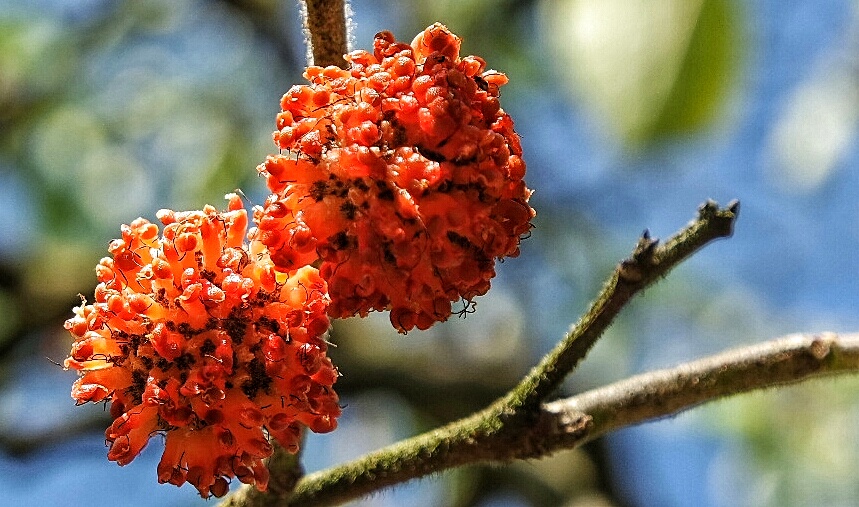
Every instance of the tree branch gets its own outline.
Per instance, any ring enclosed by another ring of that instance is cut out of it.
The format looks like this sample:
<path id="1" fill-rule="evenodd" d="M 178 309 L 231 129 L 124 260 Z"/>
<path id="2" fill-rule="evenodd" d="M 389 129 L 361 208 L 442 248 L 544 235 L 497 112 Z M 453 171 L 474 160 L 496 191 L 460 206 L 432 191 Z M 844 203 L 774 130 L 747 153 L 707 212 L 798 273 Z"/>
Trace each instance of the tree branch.
<path id="1" fill-rule="evenodd" d="M 668 369 L 643 374 L 569 398 L 542 405 L 530 425 L 517 427 L 515 431 L 493 431 L 486 411 L 448 426 L 393 445 L 341 466 L 309 475 L 300 481 L 288 505 L 307 507 L 333 505 L 398 482 L 455 466 L 481 462 L 544 457 L 560 450 L 574 448 L 616 429 L 672 415 L 720 398 L 765 388 L 800 382 L 811 378 L 847 372 L 859 372 L 859 333 L 840 336 L 831 333 L 816 335 L 796 335 L 733 350 Z M 388 467 L 398 457 L 408 457 L 409 466 Z M 368 475 L 373 478 L 374 488 L 362 478 Z M 461 428 L 467 428 L 469 437 L 462 437 Z"/>
<path id="2" fill-rule="evenodd" d="M 645 231 L 631 257 L 619 264 L 587 312 L 573 327 L 566 336 L 523 380 L 508 396 L 508 405 L 512 408 L 518 407 L 533 408 L 546 399 L 575 368 L 634 295 L 663 277 L 676 266 L 712 240 L 731 236 L 739 210 L 739 202 L 733 201 L 725 208 L 720 209 L 714 201 L 708 201 L 699 208 L 698 218 L 661 245 Z"/>
<path id="3" fill-rule="evenodd" d="M 557 439 L 556 420 L 546 418 L 540 405 L 586 354 L 619 312 L 635 294 L 664 276 L 674 267 L 713 239 L 730 236 L 738 211 L 736 201 L 722 210 L 711 200 L 700 208 L 697 218 L 661 246 L 645 232 L 630 258 L 620 263 L 589 310 L 562 341 L 517 387 L 482 411 L 443 427 L 395 444 L 348 463 L 304 477 L 285 502 L 290 505 L 332 505 L 359 497 L 387 486 L 464 464 L 488 461 L 505 461 L 543 456 L 552 451 L 555 444 L 544 435 Z M 562 440 L 587 438 L 592 428 L 592 416 L 586 413 L 571 417 L 565 412 Z"/>
<path id="4" fill-rule="evenodd" d="M 710 401 L 755 390 L 796 383 L 812 378 L 848 372 L 859 372 L 859 333 L 839 335 L 832 333 L 807 335 L 798 334 L 725 352 L 668 369 L 654 371 L 639 375 L 565 399 L 542 405 L 541 426 L 552 429 L 552 435 L 546 435 L 545 445 L 555 449 L 576 447 L 619 428 L 673 415 Z M 585 435 L 566 430 L 567 421 L 576 421 L 582 417 L 588 417 L 592 422 Z"/>
<path id="5" fill-rule="evenodd" d="M 314 65 L 323 66 L 332 65 L 345 68 L 346 63 L 344 56 L 348 51 L 348 38 L 345 0 L 302 0 L 302 13 L 308 48 Z"/>

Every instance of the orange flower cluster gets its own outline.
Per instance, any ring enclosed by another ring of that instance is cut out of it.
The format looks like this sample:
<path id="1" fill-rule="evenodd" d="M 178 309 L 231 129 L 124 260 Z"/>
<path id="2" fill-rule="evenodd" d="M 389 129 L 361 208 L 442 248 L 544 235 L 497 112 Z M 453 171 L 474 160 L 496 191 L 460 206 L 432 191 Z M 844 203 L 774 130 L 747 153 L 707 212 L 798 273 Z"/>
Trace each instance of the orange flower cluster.
<path id="1" fill-rule="evenodd" d="M 154 434 L 164 435 L 166 447 L 158 468 L 159 481 L 179 485 L 188 481 L 205 497 L 225 495 L 232 477 L 265 491 L 269 474 L 262 460 L 273 453 L 267 436 L 274 437 L 286 450 L 297 451 L 301 425 L 319 433 L 333 430 L 341 410 L 332 386 L 339 375 L 326 355 L 325 334 L 329 328 L 327 286 L 314 267 L 305 266 L 289 275 L 277 272 L 260 243 L 244 243 L 249 219 L 238 196 L 231 193 L 227 212 L 219 212 L 209 205 L 201 211 L 177 212 L 162 209 L 157 216 L 165 226 L 161 238 L 157 226 L 142 218 L 122 227 L 122 237 L 109 244 L 110 257 L 103 258 L 96 269 L 98 281 L 93 305 L 84 302 L 64 325 L 76 339 L 64 366 L 80 372 L 71 394 L 78 403 L 110 401 L 113 423 L 107 430 L 108 458 L 123 466 L 133 460 Z"/>
<path id="2" fill-rule="evenodd" d="M 321 433 L 333 430 L 341 410 L 332 387 L 339 375 L 327 355 L 328 320 L 390 309 L 390 321 L 401 333 L 448 319 L 455 301 L 469 302 L 489 289 L 497 259 L 518 255 L 520 239 L 530 231 L 532 217 L 521 147 L 511 119 L 499 106 L 499 89 L 508 79 L 474 56 L 459 57 L 460 40 L 443 26 L 435 23 L 408 44 L 397 42 L 389 31 L 377 34 L 372 52 L 356 51 L 346 56 L 350 69 L 310 67 L 305 74 L 311 85 L 295 86 L 283 96 L 274 139 L 281 152 L 257 167 L 273 194 L 254 211 L 255 228 L 248 232 L 248 216 L 237 194 L 228 194 L 228 210 L 159 211 L 164 230 L 142 218 L 124 226 L 95 271 L 99 282 L 93 304 L 82 303 L 65 325 L 75 339 L 65 366 L 80 372 L 71 394 L 78 403 L 110 401 L 113 423 L 105 432 L 109 458 L 124 466 L 135 458 L 155 433 L 165 437 L 165 449 L 158 470 L 159 482 L 192 483 L 203 497 L 224 495 L 233 477 L 265 491 L 269 475 L 263 460 L 272 454 L 271 436 L 289 451 L 297 451 L 302 427 Z"/>
<path id="3" fill-rule="evenodd" d="M 495 259 L 518 255 L 520 238 L 529 232 L 534 212 L 528 203 L 531 192 L 523 181 L 525 170 L 521 147 L 511 119 L 499 106 L 499 87 L 508 82 L 505 75 L 485 68 L 485 62 L 477 56 L 459 57 L 460 39 L 439 23 L 420 33 L 411 44 L 396 42 L 391 32 L 380 32 L 375 38 L 373 52 L 355 51 L 346 56 L 350 69 L 309 67 L 305 74 L 311 85 L 293 86 L 283 97 L 274 138 L 277 146 L 286 153 L 269 157 L 258 169 L 274 194 L 253 215 L 258 227 L 257 238 L 269 248 L 276 269 L 288 272 L 304 265 L 318 265 L 332 297 L 328 315 L 337 318 L 366 314 L 373 310 L 390 310 L 391 323 L 401 332 L 426 328 L 451 316 L 453 302 L 485 294 L 495 273 Z"/>

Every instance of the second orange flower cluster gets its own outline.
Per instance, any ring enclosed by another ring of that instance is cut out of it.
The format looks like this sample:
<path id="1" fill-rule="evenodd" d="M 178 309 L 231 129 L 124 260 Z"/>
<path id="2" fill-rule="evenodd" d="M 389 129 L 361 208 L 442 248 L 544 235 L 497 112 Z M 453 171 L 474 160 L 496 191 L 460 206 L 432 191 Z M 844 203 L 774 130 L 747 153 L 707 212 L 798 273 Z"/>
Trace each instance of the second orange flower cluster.
<path id="1" fill-rule="evenodd" d="M 238 195 L 230 194 L 228 210 L 222 213 L 207 205 L 202 211 L 178 212 L 163 210 L 157 214 L 165 229 L 159 238 L 157 226 L 141 218 L 122 228 L 122 236 L 108 247 L 112 257 L 103 258 L 96 270 L 99 282 L 93 304 L 82 304 L 65 325 L 75 339 L 65 366 L 81 372 L 72 389 L 72 397 L 79 403 L 109 401 L 113 423 L 105 432 L 109 458 L 124 466 L 134 459 L 155 433 L 165 437 L 165 450 L 158 468 L 159 482 L 192 483 L 203 497 L 223 495 L 232 476 L 265 490 L 269 474 L 262 460 L 272 454 L 269 435 L 288 450 L 297 451 L 302 425 L 320 433 L 333 430 L 341 410 L 332 387 L 339 373 L 327 357 L 325 335 L 329 327 L 327 287 L 315 268 L 305 267 L 288 274 L 277 272 L 259 243 L 246 244 L 248 217 Z"/>

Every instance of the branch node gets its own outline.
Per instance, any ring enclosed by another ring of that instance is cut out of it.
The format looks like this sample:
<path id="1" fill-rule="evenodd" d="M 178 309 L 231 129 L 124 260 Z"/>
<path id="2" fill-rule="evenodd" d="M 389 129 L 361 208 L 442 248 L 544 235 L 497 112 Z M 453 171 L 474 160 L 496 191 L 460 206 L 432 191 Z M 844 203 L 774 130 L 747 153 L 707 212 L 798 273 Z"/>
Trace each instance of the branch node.
<path id="1" fill-rule="evenodd" d="M 735 199 L 729 202 L 725 208 L 720 208 L 718 204 L 710 198 L 705 203 L 700 206 L 698 211 L 699 215 L 699 220 L 709 222 L 713 224 L 713 229 L 716 233 L 716 237 L 722 237 L 726 238 L 733 236 L 733 228 L 739 213 L 740 207 L 740 202 Z"/>
<path id="2" fill-rule="evenodd" d="M 712 199 L 708 199 L 708 200 L 699 206 L 698 213 L 700 219 L 705 220 L 711 218 L 715 216 L 719 209 L 718 203 Z"/>
<path id="3" fill-rule="evenodd" d="M 734 199 L 729 202 L 726 209 L 735 215 L 735 217 L 739 215 L 740 204 L 739 200 L 735 199 Z"/>
<path id="4" fill-rule="evenodd" d="M 564 411 L 557 420 L 557 425 L 554 432 L 557 434 L 572 435 L 579 435 L 587 432 L 593 427 L 594 423 L 593 417 L 587 414 Z"/>
<path id="5" fill-rule="evenodd" d="M 645 229 L 642 234 L 631 256 L 621 262 L 618 268 L 618 276 L 621 281 L 629 283 L 638 283 L 642 281 L 645 271 L 656 263 L 654 254 L 660 240 L 650 237 L 649 231 Z"/>
<path id="6" fill-rule="evenodd" d="M 830 354 L 833 341 L 835 337 L 830 332 L 819 336 L 815 336 L 810 345 L 809 350 L 812 356 L 819 361 L 823 360 Z"/>

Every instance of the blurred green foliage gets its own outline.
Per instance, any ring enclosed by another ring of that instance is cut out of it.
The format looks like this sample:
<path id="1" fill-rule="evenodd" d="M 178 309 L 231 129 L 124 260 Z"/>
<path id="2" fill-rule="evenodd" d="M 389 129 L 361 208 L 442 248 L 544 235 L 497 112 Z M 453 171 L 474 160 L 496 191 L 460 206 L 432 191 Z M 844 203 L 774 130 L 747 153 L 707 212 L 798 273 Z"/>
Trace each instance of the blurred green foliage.
<path id="1" fill-rule="evenodd" d="M 598 2 L 587 0 L 546 0 L 544 4 L 544 16 L 549 27 L 546 36 L 556 56 L 555 67 L 569 92 L 579 96 L 606 117 L 606 122 L 633 148 L 642 148 L 676 134 L 691 134 L 708 127 L 724 108 L 739 67 L 739 35 L 737 6 L 729 0 L 671 0 L 656 2 L 641 0 L 609 0 Z"/>
<path id="2" fill-rule="evenodd" d="M 0 251 L 0 268 L 9 273 L 2 287 L 8 297 L 20 301 L 14 318 L 4 319 L 0 339 L 6 350 L 43 324 L 61 322 L 80 292 L 88 292 L 93 282 L 92 270 L 108 241 L 119 233 L 119 225 L 140 216 L 152 219 L 157 208 L 192 209 L 210 203 L 220 206 L 225 193 L 244 187 L 250 195 L 260 194 L 254 168 L 271 148 L 270 133 L 279 95 L 287 86 L 274 81 L 299 72 L 287 68 L 294 58 L 280 58 L 271 45 L 257 37 L 251 24 L 229 3 L 215 3 L 200 11 L 192 2 L 125 2 L 57 6 L 53 10 L 21 5 L 0 15 L 0 161 L 11 183 L 25 190 L 30 209 L 19 209 L 18 221 L 7 226 L 23 229 L 33 251 L 24 258 L 19 250 Z"/>

